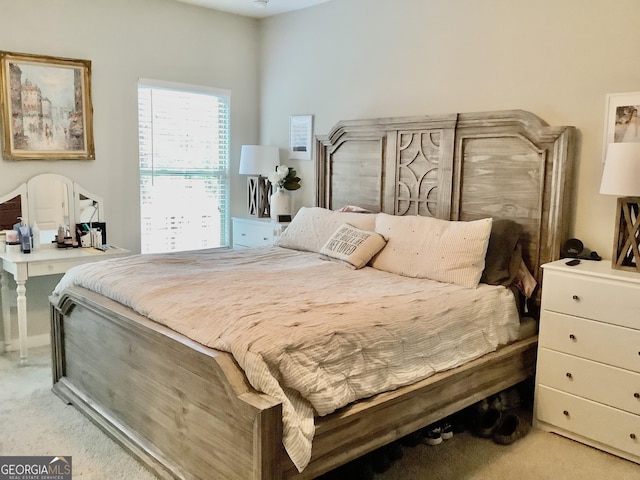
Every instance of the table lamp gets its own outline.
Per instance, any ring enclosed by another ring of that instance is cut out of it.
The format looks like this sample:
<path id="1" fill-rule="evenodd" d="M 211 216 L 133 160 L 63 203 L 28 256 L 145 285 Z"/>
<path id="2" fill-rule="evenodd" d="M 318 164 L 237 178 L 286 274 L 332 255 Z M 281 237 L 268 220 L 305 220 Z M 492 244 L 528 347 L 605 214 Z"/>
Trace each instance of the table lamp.
<path id="1" fill-rule="evenodd" d="M 269 199 L 271 186 L 267 177 L 262 175 L 274 169 L 279 163 L 279 148 L 274 146 L 250 145 L 242 145 L 241 152 L 239 174 L 244 175 L 248 175 L 248 210 L 250 215 L 254 215 L 260 218 L 270 217 L 270 212 Z"/>
<path id="2" fill-rule="evenodd" d="M 627 142 L 623 143 L 612 143 L 608 145 L 600 190 L 600 194 L 617 195 L 616 221 L 612 262 L 612 268 L 622 270 L 640 272 L 640 220 L 639 216 L 640 204 L 640 143 Z"/>

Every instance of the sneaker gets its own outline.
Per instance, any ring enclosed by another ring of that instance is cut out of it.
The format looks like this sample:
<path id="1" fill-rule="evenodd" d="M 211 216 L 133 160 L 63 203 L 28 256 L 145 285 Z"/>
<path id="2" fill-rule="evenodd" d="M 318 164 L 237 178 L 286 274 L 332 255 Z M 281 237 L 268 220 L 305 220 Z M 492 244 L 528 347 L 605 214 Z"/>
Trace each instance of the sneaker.
<path id="1" fill-rule="evenodd" d="M 434 446 L 439 444 L 443 442 L 441 427 L 434 427 L 430 426 L 425 428 L 423 432 L 423 443 Z"/>
<path id="2" fill-rule="evenodd" d="M 448 422 L 444 422 L 440 427 L 441 431 L 441 436 L 443 440 L 448 440 L 452 438 L 454 434 L 452 424 Z"/>

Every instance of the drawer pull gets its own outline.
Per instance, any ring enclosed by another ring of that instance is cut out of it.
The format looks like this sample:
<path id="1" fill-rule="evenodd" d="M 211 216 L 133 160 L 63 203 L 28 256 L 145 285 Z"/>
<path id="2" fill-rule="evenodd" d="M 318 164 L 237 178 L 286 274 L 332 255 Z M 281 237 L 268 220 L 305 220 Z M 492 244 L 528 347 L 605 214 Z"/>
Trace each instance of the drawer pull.
<path id="1" fill-rule="evenodd" d="M 566 375 L 567 378 L 571 379 L 573 378 L 571 373 L 569 372 L 567 372 Z"/>
<path id="2" fill-rule="evenodd" d="M 635 397 L 633 398 L 640 399 L 640 393 L 635 392 L 633 396 Z"/>
<path id="3" fill-rule="evenodd" d="M 577 340 L 576 336 L 573 334 L 569 334 L 569 337 L 570 339 L 575 341 L 576 340 Z M 639 353 L 640 355 L 640 352 Z"/>
<path id="4" fill-rule="evenodd" d="M 564 409 L 563 414 L 565 417 L 569 417 L 570 416 L 569 411 L 565 410 Z"/>
<path id="5" fill-rule="evenodd" d="M 580 297 L 579 296 L 574 294 L 572 297 L 573 300 L 578 301 L 580 300 Z"/>
<path id="6" fill-rule="evenodd" d="M 636 434 L 632 433 L 629 435 L 632 440 L 636 440 L 637 436 L 636 438 Z"/>

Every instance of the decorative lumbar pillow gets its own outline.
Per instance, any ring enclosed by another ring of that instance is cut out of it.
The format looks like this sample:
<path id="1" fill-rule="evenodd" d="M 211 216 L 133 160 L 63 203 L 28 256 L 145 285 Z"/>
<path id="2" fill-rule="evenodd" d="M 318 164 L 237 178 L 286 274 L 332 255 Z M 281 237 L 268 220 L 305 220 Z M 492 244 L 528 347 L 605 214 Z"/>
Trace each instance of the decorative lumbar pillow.
<path id="1" fill-rule="evenodd" d="M 448 221 L 429 217 L 411 216 L 394 216 L 380 213 L 376 217 L 376 231 L 387 239 L 387 245 L 371 260 L 370 265 L 377 269 L 410 277 L 425 278 L 472 288 L 477 287 L 484 268 L 485 256 L 491 230 L 492 219 L 488 218 L 475 221 Z"/>
<path id="2" fill-rule="evenodd" d="M 383 236 L 374 232 L 362 230 L 354 227 L 348 224 L 342 224 L 322 247 L 320 251 L 321 257 L 343 262 L 352 268 L 357 269 L 364 267 L 376 253 L 377 253 L 385 246 L 386 242 Z"/>
<path id="3" fill-rule="evenodd" d="M 363 230 L 370 231 L 375 230 L 375 214 L 367 214 L 348 212 L 340 212 L 318 207 L 302 207 L 288 226 L 276 240 L 274 245 L 292 249 L 319 253 L 321 248 L 334 233 L 339 226 L 346 223 Z"/>

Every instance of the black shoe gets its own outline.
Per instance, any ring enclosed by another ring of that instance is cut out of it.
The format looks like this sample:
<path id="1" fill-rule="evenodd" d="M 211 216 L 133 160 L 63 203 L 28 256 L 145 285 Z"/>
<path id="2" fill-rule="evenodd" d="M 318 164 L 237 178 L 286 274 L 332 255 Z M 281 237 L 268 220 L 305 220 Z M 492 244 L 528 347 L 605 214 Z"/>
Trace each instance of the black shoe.
<path id="1" fill-rule="evenodd" d="M 428 445 L 434 446 L 441 444 L 443 440 L 441 427 L 434 424 L 424 428 L 422 431 L 422 442 Z"/>
<path id="2" fill-rule="evenodd" d="M 454 434 L 454 432 L 452 424 L 448 422 L 443 422 L 441 425 L 441 436 L 443 440 L 448 440 L 452 438 Z"/>
<path id="3" fill-rule="evenodd" d="M 493 434 L 494 430 L 498 427 L 502 419 L 502 413 L 498 410 L 490 408 L 484 414 L 480 415 L 477 422 L 476 433 L 479 436 L 485 438 L 490 438 Z"/>
<path id="4" fill-rule="evenodd" d="M 405 436 L 400 439 L 400 443 L 404 446 L 410 447 L 414 447 L 421 443 L 421 439 L 422 435 L 421 435 L 420 431 L 417 431 Z"/>
<path id="5" fill-rule="evenodd" d="M 371 464 L 372 468 L 375 473 L 383 473 L 388 470 L 391 466 L 392 462 L 390 458 L 388 446 L 384 446 L 368 454 L 369 460 Z"/>
<path id="6" fill-rule="evenodd" d="M 402 458 L 404 453 L 403 451 L 400 443 L 396 441 L 392 443 L 388 446 L 389 450 L 389 456 L 391 460 L 392 461 L 396 461 Z"/>

